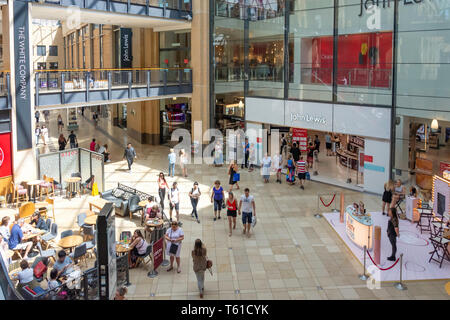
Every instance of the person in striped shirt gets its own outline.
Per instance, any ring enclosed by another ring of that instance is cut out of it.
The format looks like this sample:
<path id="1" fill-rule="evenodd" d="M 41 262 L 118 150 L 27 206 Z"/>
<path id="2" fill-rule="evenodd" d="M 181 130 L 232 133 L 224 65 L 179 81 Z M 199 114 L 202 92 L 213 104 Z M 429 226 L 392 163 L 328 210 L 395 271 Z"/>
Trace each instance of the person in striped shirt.
<path id="1" fill-rule="evenodd" d="M 306 178 L 307 167 L 307 163 L 308 162 L 304 161 L 303 156 L 300 156 L 299 161 L 296 162 L 296 172 L 300 182 L 300 188 L 304 190 L 304 184 L 303 186 L 304 181 Z"/>

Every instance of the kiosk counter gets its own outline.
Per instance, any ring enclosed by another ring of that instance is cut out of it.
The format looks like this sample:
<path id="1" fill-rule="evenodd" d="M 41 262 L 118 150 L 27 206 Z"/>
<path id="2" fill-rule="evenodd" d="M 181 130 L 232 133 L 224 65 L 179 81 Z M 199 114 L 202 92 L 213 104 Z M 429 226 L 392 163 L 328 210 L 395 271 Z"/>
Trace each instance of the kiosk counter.
<path id="1" fill-rule="evenodd" d="M 346 232 L 348 236 L 357 246 L 362 247 L 367 246 L 367 250 L 371 250 L 373 246 L 373 221 L 369 215 L 361 214 L 350 204 L 346 209 L 346 219 L 345 223 L 346 227 Z"/>

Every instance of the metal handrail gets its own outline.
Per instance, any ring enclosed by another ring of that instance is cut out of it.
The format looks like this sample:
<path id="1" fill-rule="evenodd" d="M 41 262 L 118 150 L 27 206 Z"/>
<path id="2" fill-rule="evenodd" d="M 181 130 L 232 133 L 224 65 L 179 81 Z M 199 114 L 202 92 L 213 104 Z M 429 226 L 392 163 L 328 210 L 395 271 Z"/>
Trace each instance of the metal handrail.
<path id="1" fill-rule="evenodd" d="M 192 70 L 192 68 L 188 67 L 184 68 L 166 67 L 167 68 L 155 67 L 152 67 L 148 68 L 103 68 L 81 69 L 36 69 L 33 71 L 41 73 L 46 72 L 82 72 L 103 71 L 141 71 L 162 70 Z"/>

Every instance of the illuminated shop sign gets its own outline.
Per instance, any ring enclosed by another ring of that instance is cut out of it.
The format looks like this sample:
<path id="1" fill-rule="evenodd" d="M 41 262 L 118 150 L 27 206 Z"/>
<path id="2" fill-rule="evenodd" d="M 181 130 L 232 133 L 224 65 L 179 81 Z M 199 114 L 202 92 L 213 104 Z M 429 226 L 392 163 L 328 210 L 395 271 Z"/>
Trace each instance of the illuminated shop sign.
<path id="1" fill-rule="evenodd" d="M 375 6 L 375 7 L 380 8 L 385 8 L 390 7 L 391 3 L 391 1 L 394 5 L 394 1 L 398 1 L 404 4 L 405 5 L 418 4 L 423 2 L 426 0 L 360 0 L 360 14 L 357 16 L 362 16 L 364 11 L 366 11 L 370 9 Z"/>
<path id="2" fill-rule="evenodd" d="M 308 114 L 295 113 L 291 113 L 290 116 L 291 122 L 300 121 L 306 122 L 309 123 L 314 123 L 324 125 L 328 124 L 327 123 L 326 117 L 314 115 Z"/>

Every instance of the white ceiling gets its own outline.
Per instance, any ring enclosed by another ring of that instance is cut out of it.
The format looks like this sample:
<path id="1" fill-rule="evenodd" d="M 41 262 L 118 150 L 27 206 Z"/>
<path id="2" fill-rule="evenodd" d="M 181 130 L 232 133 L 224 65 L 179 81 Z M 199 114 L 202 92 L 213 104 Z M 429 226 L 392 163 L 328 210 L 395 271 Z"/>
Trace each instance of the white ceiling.
<path id="1" fill-rule="evenodd" d="M 128 14 L 119 14 L 96 10 L 76 9 L 64 7 L 57 5 L 32 3 L 32 17 L 35 19 L 46 19 L 53 20 L 57 19 L 68 24 L 67 21 L 77 24 L 92 23 L 96 24 L 115 25 L 123 27 L 129 27 L 152 28 L 157 32 L 178 30 L 183 29 L 191 29 L 191 21 L 168 19 L 144 16 Z"/>

